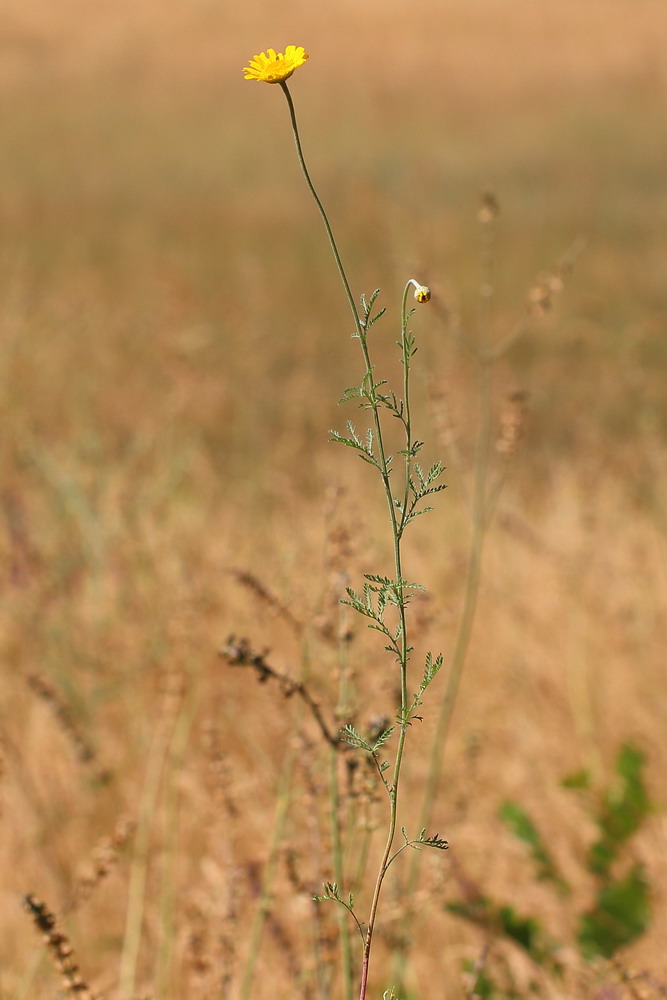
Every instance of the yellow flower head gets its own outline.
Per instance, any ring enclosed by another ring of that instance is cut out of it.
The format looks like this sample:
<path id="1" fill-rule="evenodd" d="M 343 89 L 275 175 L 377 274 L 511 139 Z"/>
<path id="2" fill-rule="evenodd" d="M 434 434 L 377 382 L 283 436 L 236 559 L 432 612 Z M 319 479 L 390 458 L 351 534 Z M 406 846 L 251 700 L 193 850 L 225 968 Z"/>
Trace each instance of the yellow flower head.
<path id="1" fill-rule="evenodd" d="M 277 53 L 271 48 L 266 52 L 261 52 L 252 59 L 249 66 L 244 68 L 244 79 L 275 83 L 279 83 L 289 78 L 296 68 L 304 64 L 308 57 L 302 46 L 287 45 L 284 53 Z"/>

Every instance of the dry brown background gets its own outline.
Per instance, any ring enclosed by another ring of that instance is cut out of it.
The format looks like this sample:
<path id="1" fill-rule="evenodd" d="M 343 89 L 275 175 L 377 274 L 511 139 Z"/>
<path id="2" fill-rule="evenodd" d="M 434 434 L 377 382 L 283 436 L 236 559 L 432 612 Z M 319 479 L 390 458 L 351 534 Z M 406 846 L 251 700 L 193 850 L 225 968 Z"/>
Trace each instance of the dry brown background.
<path id="1" fill-rule="evenodd" d="M 117 997 L 131 870 L 147 877 L 136 997 L 239 996 L 259 887 L 271 849 L 278 789 L 296 729 L 317 745 L 317 732 L 294 704 L 216 656 L 229 634 L 244 635 L 278 667 L 297 676 L 307 662 L 313 689 L 327 706 L 335 695 L 336 649 L 313 635 L 299 638 L 229 571 L 249 570 L 307 623 L 331 613 L 331 540 L 348 526 L 351 579 L 389 568 L 382 498 L 369 470 L 327 442 L 327 429 L 345 423 L 336 399 L 361 373 L 346 307 L 317 217 L 299 173 L 280 91 L 243 81 L 241 67 L 260 49 L 303 43 L 312 58 L 292 79 L 306 151 L 357 292 L 380 286 L 391 317 L 376 328 L 378 359 L 395 376 L 395 317 L 404 281 L 414 274 L 433 285 L 435 308 L 419 310 L 416 409 L 429 458 L 444 456 L 448 489 L 408 542 L 408 574 L 429 587 L 418 648 L 453 652 L 469 539 L 468 494 L 477 418 L 474 367 L 441 321 L 445 307 L 475 330 L 480 238 L 476 214 L 481 190 L 491 189 L 499 201 L 493 337 L 502 337 L 525 312 L 526 293 L 581 235 L 588 243 L 548 317 L 535 322 L 493 373 L 494 435 L 499 435 L 506 394 L 518 388 L 530 393 L 525 436 L 509 467 L 487 543 L 479 608 L 433 821 L 452 844 L 449 857 L 429 859 L 410 985 L 414 997 L 460 996 L 462 960 L 479 956 L 483 937 L 442 912 L 459 891 L 452 859 L 487 892 L 543 917 L 564 940 L 593 892 L 580 860 L 595 830 L 558 780 L 582 765 L 604 782 L 622 740 L 644 749 L 655 812 L 630 851 L 647 866 L 653 893 L 654 923 L 624 960 L 665 980 L 666 544 L 667 347 L 665 342 L 667 11 L 663 0 L 479 0 L 228 4 L 203 0 L 89 2 L 6 0 L 0 11 L 0 235 L 2 670 L 1 680 L 0 998 L 53 996 L 57 984 L 19 901 L 31 891 L 62 912 L 94 846 L 125 815 L 143 819 L 142 838 L 65 926 L 93 988 Z M 299 743 L 284 841 L 295 849 L 302 891 L 291 885 L 280 853 L 273 916 L 266 930 L 251 996 L 288 997 L 312 959 L 308 895 L 329 872 L 325 844 L 313 844 L 308 783 L 326 783 L 323 761 Z M 529 807 L 576 889 L 571 908 L 557 909 L 496 816 L 508 795 Z M 392 709 L 393 678 L 376 645 L 359 634 L 351 645 L 359 722 Z M 418 802 L 441 684 L 414 735 L 405 820 Z M 603 969 L 564 988 L 581 997 L 614 977 Z M 382 940 L 372 982 L 376 996 L 391 983 Z M 509 950 L 520 993 L 533 973 Z M 386 921 L 401 908 L 390 886 Z M 148 816 L 145 788 L 156 791 L 155 812 Z M 440 406 L 429 406 L 425 372 Z M 443 392 L 450 425 L 443 441 Z M 79 761 L 82 740 L 94 756 Z"/>

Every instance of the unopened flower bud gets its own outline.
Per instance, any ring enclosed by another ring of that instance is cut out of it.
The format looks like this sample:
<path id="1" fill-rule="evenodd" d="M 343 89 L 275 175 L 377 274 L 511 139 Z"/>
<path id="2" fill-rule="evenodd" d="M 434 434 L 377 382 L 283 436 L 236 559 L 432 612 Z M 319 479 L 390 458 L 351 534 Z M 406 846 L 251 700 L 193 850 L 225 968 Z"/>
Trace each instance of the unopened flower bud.
<path id="1" fill-rule="evenodd" d="M 428 302 L 431 297 L 431 292 L 428 287 L 419 283 L 414 279 L 410 279 L 409 284 L 413 285 L 415 290 L 414 293 L 414 297 L 417 302 L 421 304 Z"/>

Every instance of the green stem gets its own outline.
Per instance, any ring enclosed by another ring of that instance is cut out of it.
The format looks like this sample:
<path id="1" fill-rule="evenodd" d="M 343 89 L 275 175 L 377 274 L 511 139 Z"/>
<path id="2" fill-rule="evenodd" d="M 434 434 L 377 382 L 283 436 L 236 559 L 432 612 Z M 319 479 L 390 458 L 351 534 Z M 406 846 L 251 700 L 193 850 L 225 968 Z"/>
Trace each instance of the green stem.
<path id="1" fill-rule="evenodd" d="M 293 101 L 286 80 L 281 80 L 280 84 L 288 103 L 293 134 L 298 158 L 307 185 L 320 213 L 334 257 L 335 261 L 355 322 L 357 333 L 360 337 L 363 331 L 352 293 L 337 247 L 327 215 L 312 182 L 303 155 Z"/>
<path id="2" fill-rule="evenodd" d="M 398 791 L 408 724 L 406 717 L 408 704 L 407 685 L 407 672 L 409 652 L 403 588 L 399 582 L 403 579 L 401 561 L 401 538 L 405 523 L 409 482 L 412 444 L 410 427 L 408 386 L 409 382 L 409 361 L 406 340 L 407 322 L 406 318 L 407 286 L 403 296 L 401 344 L 404 363 L 404 415 L 406 466 L 405 502 L 401 524 L 397 523 L 395 509 L 387 481 L 390 504 L 390 516 L 393 533 L 396 589 L 399 612 L 401 642 L 399 663 L 400 669 L 401 708 L 400 716 L 401 721 L 399 738 L 394 765 L 393 782 L 389 790 L 390 804 L 389 824 L 386 842 L 377 877 L 371 905 L 363 953 L 360 1000 L 365 1000 L 367 989 L 371 949 L 381 889 L 391 861 L 391 853 L 397 825 Z M 382 443 L 377 406 L 374 410 L 378 426 L 378 447 Z M 364 357 L 367 361 L 367 370 L 371 369 L 364 337 L 361 344 L 365 349 Z"/>
<path id="3" fill-rule="evenodd" d="M 357 311 L 349 283 L 327 215 L 310 177 L 303 153 L 293 101 L 285 80 L 279 82 L 287 100 L 294 139 L 300 166 L 310 192 L 315 202 L 323 222 L 339 275 L 354 319 L 357 336 L 360 341 L 368 378 L 371 386 L 369 403 L 373 412 L 375 434 L 380 456 L 380 470 L 388 506 L 395 542 L 397 538 L 397 525 L 396 514 L 390 487 L 388 466 L 385 453 L 378 411 L 378 402 L 375 395 L 371 364 L 366 339 L 366 333 Z"/>
<path id="4" fill-rule="evenodd" d="M 403 400 L 404 406 L 403 419 L 406 441 L 405 466 L 405 484 L 402 514 L 399 529 L 399 538 L 403 533 L 407 521 L 412 457 L 410 449 L 411 441 L 411 423 L 409 385 L 410 359 L 407 343 L 407 298 L 412 282 L 408 280 L 404 290 L 401 311 L 401 340 L 403 371 Z"/>
<path id="5" fill-rule="evenodd" d="M 398 521 L 391 489 L 389 464 L 386 455 L 379 413 L 380 401 L 376 394 L 365 328 L 360 319 L 327 215 L 311 180 L 303 155 L 293 101 L 286 82 L 281 80 L 280 85 L 287 100 L 298 159 L 307 185 L 320 213 L 353 317 L 364 360 L 368 385 L 367 403 L 372 411 L 378 455 L 378 465 L 386 498 L 393 539 L 396 596 L 399 612 L 399 629 L 401 638 L 399 654 L 401 697 L 401 723 L 393 774 L 393 782 L 389 789 L 390 812 L 386 843 L 375 884 L 364 943 L 361 975 L 360 1000 L 365 1000 L 372 943 L 382 885 L 387 872 L 397 823 L 398 790 L 407 730 L 407 677 L 408 647 L 401 563 L 401 535 L 404 524 Z M 409 422 L 405 424 L 406 438 L 406 451 L 409 455 L 411 444 Z M 405 333 L 406 322 L 404 318 L 402 340 L 404 359 L 406 354 Z M 409 477 L 409 460 L 406 465 L 406 473 Z M 404 317 L 407 289 L 404 295 Z M 408 377 L 408 364 L 403 379 Z"/>
<path id="6" fill-rule="evenodd" d="M 419 820 L 420 830 L 430 826 L 433 809 L 440 786 L 445 757 L 445 749 L 462 676 L 466 662 L 477 606 L 481 576 L 483 549 L 490 513 L 487 481 L 492 425 L 492 371 L 497 355 L 485 348 L 473 352 L 478 364 L 478 428 L 473 475 L 472 506 L 472 531 L 468 558 L 462 610 L 444 696 L 437 719 L 432 745 L 430 764 Z M 479 312 L 480 333 L 484 343 L 489 343 L 491 323 L 491 304 L 493 292 L 493 230 L 487 226 L 483 233 L 482 266 Z M 409 903 L 404 920 L 404 946 L 396 957 L 395 972 L 398 987 L 402 989 L 409 947 L 408 930 L 414 910 Z M 405 892 L 407 900 L 411 900 L 416 892 L 419 875 L 419 856 L 415 853 L 409 866 Z"/>

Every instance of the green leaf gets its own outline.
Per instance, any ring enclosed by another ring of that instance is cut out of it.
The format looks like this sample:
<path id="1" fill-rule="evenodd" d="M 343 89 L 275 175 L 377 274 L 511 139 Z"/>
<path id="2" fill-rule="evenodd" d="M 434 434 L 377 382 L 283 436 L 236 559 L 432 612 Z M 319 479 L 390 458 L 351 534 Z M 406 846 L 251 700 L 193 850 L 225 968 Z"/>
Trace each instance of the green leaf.
<path id="1" fill-rule="evenodd" d="M 617 854 L 617 848 L 613 841 L 604 838 L 603 837 L 590 846 L 587 858 L 587 866 L 590 872 L 601 877 L 606 877 Z"/>
<path id="2" fill-rule="evenodd" d="M 577 939 L 582 955 L 589 960 L 598 957 L 612 958 L 618 949 L 632 942 L 646 930 L 650 921 L 650 905 L 649 890 L 642 865 L 636 865 L 625 878 L 605 886 L 598 894 L 596 906 L 581 917 Z"/>
<path id="3" fill-rule="evenodd" d="M 349 745 L 358 749 L 362 749 L 371 754 L 375 755 L 387 741 L 391 737 L 394 727 L 390 727 L 384 730 L 377 736 L 373 742 L 364 738 L 351 724 L 346 724 L 341 730 L 341 739 Z"/>
<path id="4" fill-rule="evenodd" d="M 375 302 L 380 293 L 380 289 L 376 288 L 371 295 L 368 302 L 364 293 L 361 294 L 360 299 L 363 311 L 366 316 L 370 313 Z"/>
<path id="5" fill-rule="evenodd" d="M 443 663 L 443 658 L 442 654 L 438 654 L 435 661 L 430 650 L 426 655 L 424 672 L 419 691 L 414 697 L 413 704 L 415 708 L 420 702 L 421 697 L 440 670 Z"/>
<path id="6" fill-rule="evenodd" d="M 366 325 L 367 330 L 372 326 L 384 315 L 386 311 L 386 307 L 383 307 L 378 313 L 373 316 L 368 318 Z"/>
<path id="7" fill-rule="evenodd" d="M 342 599 L 341 603 L 352 607 L 360 614 L 365 617 L 371 618 L 382 626 L 381 620 L 372 605 L 372 600 L 370 588 L 367 584 L 364 588 L 364 596 L 363 598 L 351 588 L 347 586 L 346 590 L 349 599 Z M 381 631 L 386 631 L 383 627 Z"/>
<path id="8" fill-rule="evenodd" d="M 511 906 L 499 905 L 484 896 L 480 896 L 471 903 L 456 902 L 445 905 L 447 910 L 485 929 L 507 937 L 526 952 L 537 964 L 550 968 L 552 972 L 559 974 L 562 968 L 556 957 L 560 945 L 546 933 L 537 918 L 520 916 Z"/>
<path id="9" fill-rule="evenodd" d="M 408 524 L 419 516 L 430 512 L 435 508 L 428 506 L 419 510 L 412 508 L 407 518 L 405 523 Z"/>
<path id="10" fill-rule="evenodd" d="M 363 315 L 362 325 L 366 331 L 385 314 L 385 308 L 383 308 L 374 316 L 370 316 L 379 294 L 380 289 L 376 289 L 367 301 L 366 296 L 362 293 L 360 299 Z"/>
<path id="11" fill-rule="evenodd" d="M 504 934 L 527 952 L 537 964 L 550 966 L 553 972 L 562 973 L 562 967 L 554 956 L 559 946 L 545 934 L 539 921 L 533 917 L 522 917 L 510 906 L 501 906 L 498 911 L 498 917 Z"/>
<path id="12" fill-rule="evenodd" d="M 382 746 L 389 740 L 394 730 L 393 725 L 381 732 L 374 744 L 372 748 L 372 753 L 377 753 Z"/>
<path id="13" fill-rule="evenodd" d="M 359 732 L 350 724 L 346 724 L 341 730 L 341 739 L 349 745 L 358 749 L 362 749 L 370 753 L 373 753 L 373 748 L 369 742 L 363 738 Z"/>
<path id="14" fill-rule="evenodd" d="M 344 390 L 343 394 L 339 400 L 339 404 L 344 403 L 353 399 L 362 397 L 363 394 L 362 389 L 357 386 L 352 386 L 354 387 L 349 387 Z"/>
<path id="15" fill-rule="evenodd" d="M 378 575 L 372 574 L 364 574 L 364 579 L 365 579 L 371 582 L 380 584 L 386 587 L 390 587 L 393 586 L 393 580 L 385 576 Z"/>
<path id="16" fill-rule="evenodd" d="M 443 472 L 444 468 L 440 461 L 436 461 L 429 470 L 426 481 L 428 485 L 437 479 Z"/>
<path id="17" fill-rule="evenodd" d="M 365 444 L 359 437 L 352 421 L 348 421 L 347 425 L 349 437 L 346 437 L 335 430 L 330 430 L 330 440 L 335 443 L 340 443 L 353 448 L 362 453 L 362 457 L 367 457 L 373 464 L 377 464 L 373 455 L 373 435 L 371 430 L 367 431 Z"/>
<path id="18" fill-rule="evenodd" d="M 311 898 L 315 901 L 320 902 L 331 900 L 343 903 L 341 898 L 337 882 L 325 882 L 323 885 L 324 895 L 315 895 Z"/>
<path id="19" fill-rule="evenodd" d="M 465 960 L 463 963 L 463 969 L 469 976 L 474 973 L 474 980 L 470 995 L 477 997 L 481 1000 L 492 1000 L 503 993 L 497 987 L 484 968 L 477 968 L 472 960 Z"/>
<path id="20" fill-rule="evenodd" d="M 634 834 L 651 811 L 651 805 L 643 779 L 645 754 L 628 744 L 624 744 L 619 751 L 616 762 L 616 781 L 604 794 L 596 818 L 600 833 L 598 840 L 591 846 L 588 858 L 588 869 L 598 876 L 605 877 L 622 844 Z"/>
<path id="21" fill-rule="evenodd" d="M 443 838 L 437 833 L 428 837 L 424 836 L 425 831 L 422 831 L 418 842 L 441 851 L 447 850 L 449 846 L 448 841 Z"/>
<path id="22" fill-rule="evenodd" d="M 425 591 L 425 587 L 419 583 L 407 581 L 402 579 L 403 580 L 398 581 L 397 587 L 404 589 L 416 590 L 421 591 Z"/>
<path id="23" fill-rule="evenodd" d="M 499 816 L 507 825 L 513 834 L 530 848 L 531 856 L 536 866 L 538 879 L 542 881 L 548 881 L 554 884 L 562 895 L 569 894 L 570 889 L 567 883 L 560 873 L 556 864 L 531 818 L 519 804 L 507 800 L 499 809 Z"/>
<path id="24" fill-rule="evenodd" d="M 591 776 L 589 771 L 585 769 L 581 769 L 567 775 L 562 779 L 561 784 L 563 788 L 575 790 L 586 790 L 590 788 L 591 784 Z"/>
<path id="25" fill-rule="evenodd" d="M 420 498 L 440 492 L 441 492 L 447 489 L 446 484 L 441 484 L 434 486 L 430 487 L 420 492 Z"/>

